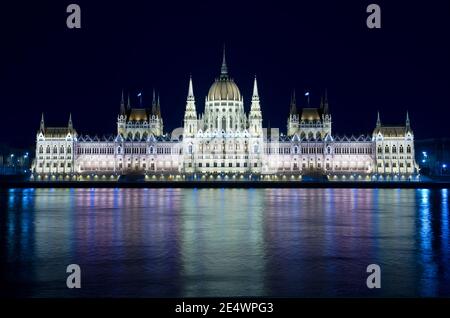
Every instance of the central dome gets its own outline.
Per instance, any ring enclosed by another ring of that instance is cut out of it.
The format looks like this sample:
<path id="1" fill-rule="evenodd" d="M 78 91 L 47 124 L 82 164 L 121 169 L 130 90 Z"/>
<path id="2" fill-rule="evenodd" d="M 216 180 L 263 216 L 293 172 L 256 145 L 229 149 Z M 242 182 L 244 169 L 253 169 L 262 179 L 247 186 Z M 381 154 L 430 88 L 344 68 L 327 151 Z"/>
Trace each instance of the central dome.
<path id="1" fill-rule="evenodd" d="M 208 97 L 208 101 L 219 101 L 224 100 L 241 101 L 241 95 L 238 87 L 232 79 L 228 79 L 220 78 L 221 79 L 216 79 L 209 90 Z"/>
<path id="2" fill-rule="evenodd" d="M 228 78 L 228 71 L 225 58 L 225 50 L 224 48 L 223 56 L 223 60 L 221 69 L 221 73 L 219 78 L 215 80 L 210 89 L 207 97 L 208 101 L 219 101 L 223 100 L 234 101 L 241 101 L 241 94 L 239 89 L 232 79 Z"/>

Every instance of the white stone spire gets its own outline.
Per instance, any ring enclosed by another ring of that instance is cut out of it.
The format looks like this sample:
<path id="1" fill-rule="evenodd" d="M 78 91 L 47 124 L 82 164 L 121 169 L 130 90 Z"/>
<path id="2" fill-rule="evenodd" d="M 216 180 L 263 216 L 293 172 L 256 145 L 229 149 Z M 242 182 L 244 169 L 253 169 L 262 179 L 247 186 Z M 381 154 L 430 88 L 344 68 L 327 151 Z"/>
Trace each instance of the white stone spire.
<path id="1" fill-rule="evenodd" d="M 189 81 L 188 94 L 186 104 L 186 108 L 184 118 L 184 137 L 193 137 L 197 131 L 197 116 L 195 103 L 195 99 L 193 89 L 192 76 L 190 76 Z"/>
<path id="2" fill-rule="evenodd" d="M 188 94 L 187 100 L 190 101 L 195 101 L 195 99 L 193 91 L 192 76 L 190 75 L 189 83 Z"/>
<path id="3" fill-rule="evenodd" d="M 255 74 L 254 82 L 253 91 L 252 100 L 257 100 L 255 99 L 259 100 L 259 96 L 258 92 L 257 81 L 256 75 Z"/>
<path id="4" fill-rule="evenodd" d="M 251 112 L 255 111 L 260 112 L 260 102 L 258 90 L 257 83 L 257 79 L 255 74 L 253 89 L 252 101 L 251 106 Z"/>
<path id="5" fill-rule="evenodd" d="M 255 75 L 254 81 L 253 92 L 250 112 L 249 115 L 249 130 L 253 137 L 254 136 L 262 136 L 262 115 L 260 106 L 260 102 L 257 84 L 257 80 Z"/>

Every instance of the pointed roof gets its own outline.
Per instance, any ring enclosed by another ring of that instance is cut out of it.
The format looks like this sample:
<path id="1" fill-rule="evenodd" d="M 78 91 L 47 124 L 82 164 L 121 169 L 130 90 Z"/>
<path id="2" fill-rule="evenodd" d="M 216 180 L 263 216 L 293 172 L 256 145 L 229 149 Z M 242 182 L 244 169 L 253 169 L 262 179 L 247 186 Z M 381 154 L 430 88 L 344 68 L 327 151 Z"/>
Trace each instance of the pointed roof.
<path id="1" fill-rule="evenodd" d="M 68 128 L 71 129 L 73 128 L 72 117 L 71 112 L 69 115 L 68 126 Z"/>
<path id="2" fill-rule="evenodd" d="M 130 96 L 128 92 L 127 108 L 128 109 L 132 108 L 131 107 Z"/>
<path id="3" fill-rule="evenodd" d="M 327 89 L 325 89 L 324 98 L 324 107 L 323 109 L 325 114 L 328 114 L 329 113 L 329 109 L 328 98 Z"/>
<path id="4" fill-rule="evenodd" d="M 160 100 L 160 97 L 158 92 L 157 102 L 156 111 L 157 116 L 158 115 L 161 116 Z"/>
<path id="5" fill-rule="evenodd" d="M 189 82 L 188 95 L 187 99 L 189 100 L 193 100 L 195 99 L 194 95 L 193 90 L 192 75 L 190 75 Z"/>
<path id="6" fill-rule="evenodd" d="M 292 95 L 291 96 L 291 103 L 290 114 L 297 114 L 296 99 L 296 93 L 294 88 Z"/>
<path id="7" fill-rule="evenodd" d="M 257 79 L 255 74 L 254 82 L 253 91 L 253 98 L 259 98 L 259 96 L 257 84 Z"/>
<path id="8" fill-rule="evenodd" d="M 121 100 L 120 109 L 120 113 L 123 114 L 125 113 L 125 106 L 124 95 L 124 91 L 122 88 Z"/>
<path id="9" fill-rule="evenodd" d="M 45 129 L 44 114 L 44 113 L 41 114 L 40 129 L 42 131 L 46 130 Z"/>
<path id="10" fill-rule="evenodd" d="M 376 127 L 380 127 L 381 125 L 380 114 L 378 110 L 377 113 L 377 118 Z"/>
<path id="11" fill-rule="evenodd" d="M 152 107 L 151 112 L 153 115 L 156 114 L 157 111 L 156 106 L 157 106 L 156 101 L 156 95 L 154 87 L 153 90 L 153 94 L 152 103 Z"/>

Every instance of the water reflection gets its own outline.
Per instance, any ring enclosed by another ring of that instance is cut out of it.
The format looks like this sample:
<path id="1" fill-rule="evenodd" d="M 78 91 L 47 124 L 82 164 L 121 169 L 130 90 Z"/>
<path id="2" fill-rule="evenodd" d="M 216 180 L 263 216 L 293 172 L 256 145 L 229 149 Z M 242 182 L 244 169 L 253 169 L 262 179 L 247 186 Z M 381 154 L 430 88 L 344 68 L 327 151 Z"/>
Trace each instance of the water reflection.
<path id="1" fill-rule="evenodd" d="M 372 189 L 65 189 L 12 189 L 0 192 L 1 264 L 1 295 L 52 297 L 97 296 L 144 296 L 148 297 L 201 296 L 450 296 L 448 212 L 448 190 Z M 65 266 L 75 262 L 82 267 L 82 290 L 68 290 L 65 285 Z M 382 269 L 382 290 L 368 290 L 365 285 L 367 264 L 378 263 Z"/>

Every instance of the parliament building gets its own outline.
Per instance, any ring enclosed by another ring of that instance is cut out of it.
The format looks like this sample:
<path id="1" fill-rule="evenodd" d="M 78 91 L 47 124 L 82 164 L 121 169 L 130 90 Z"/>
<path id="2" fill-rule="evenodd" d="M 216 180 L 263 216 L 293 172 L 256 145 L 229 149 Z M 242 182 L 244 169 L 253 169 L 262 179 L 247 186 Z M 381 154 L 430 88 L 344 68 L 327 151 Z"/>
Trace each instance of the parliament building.
<path id="1" fill-rule="evenodd" d="M 129 96 L 126 102 L 123 93 L 117 118 L 117 133 L 102 138 L 79 134 L 75 129 L 70 115 L 67 127 L 47 127 L 42 114 L 40 126 L 36 136 L 36 153 L 32 168 L 32 180 L 118 180 L 122 177 L 132 175 L 141 176 L 146 180 L 301 180 L 318 177 L 332 181 L 337 180 L 415 180 L 418 175 L 418 166 L 415 161 L 414 150 L 414 137 L 407 112 L 404 124 L 397 126 L 386 126 L 382 124 L 379 113 L 372 135 L 337 136 L 332 133 L 332 119 L 326 94 L 322 97 L 319 107 L 297 108 L 295 93 L 291 98 L 286 134 L 275 128 L 263 128 L 263 116 L 256 77 L 254 78 L 253 91 L 248 114 L 238 86 L 229 75 L 224 52 L 220 74 L 212 84 L 206 97 L 203 112 L 199 108 L 195 97 L 192 76 L 189 80 L 184 117 L 184 127 L 175 129 L 171 133 L 165 132 L 159 98 L 153 94 L 152 106 L 148 108 L 131 106 Z"/>

